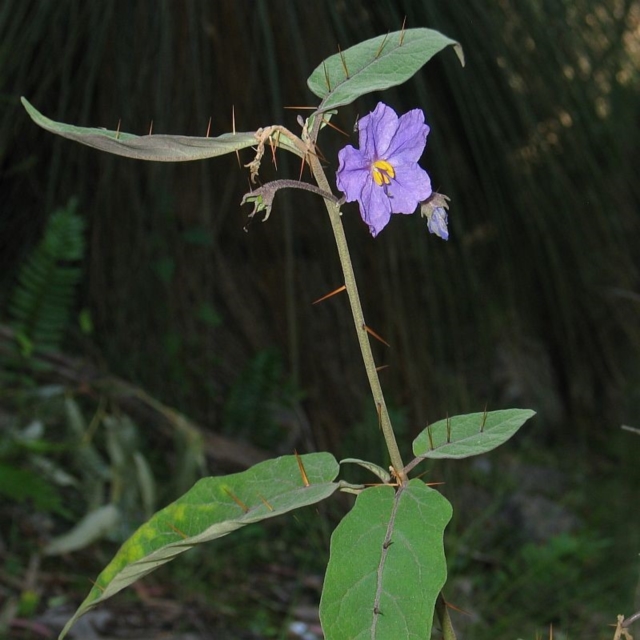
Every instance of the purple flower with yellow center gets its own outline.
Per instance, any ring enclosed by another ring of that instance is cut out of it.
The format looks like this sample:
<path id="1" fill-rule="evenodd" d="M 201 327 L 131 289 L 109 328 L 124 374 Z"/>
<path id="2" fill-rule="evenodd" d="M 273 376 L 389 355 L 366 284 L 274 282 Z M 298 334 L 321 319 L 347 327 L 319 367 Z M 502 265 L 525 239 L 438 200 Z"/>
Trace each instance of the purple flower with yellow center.
<path id="1" fill-rule="evenodd" d="M 412 214 L 420 202 L 426 200 L 432 193 L 430 177 L 417 163 L 425 148 L 429 127 L 425 124 L 423 111 L 419 109 L 411 110 L 399 118 L 393 109 L 379 102 L 375 110 L 358 121 L 359 141 L 359 150 L 349 144 L 338 153 L 337 188 L 344 193 L 346 202 L 358 201 L 361 215 L 374 237 L 387 225 L 392 213 Z"/>

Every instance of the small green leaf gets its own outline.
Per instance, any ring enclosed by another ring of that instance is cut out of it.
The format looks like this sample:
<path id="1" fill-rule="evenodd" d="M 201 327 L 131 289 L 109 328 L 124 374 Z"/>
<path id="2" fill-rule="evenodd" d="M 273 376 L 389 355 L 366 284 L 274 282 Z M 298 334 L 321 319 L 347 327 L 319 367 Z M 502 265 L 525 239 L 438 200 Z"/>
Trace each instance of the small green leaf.
<path id="1" fill-rule="evenodd" d="M 80 127 L 53 121 L 42 114 L 22 96 L 22 103 L 34 122 L 44 129 L 61 136 L 113 154 L 141 160 L 170 162 L 200 160 L 226 154 L 257 145 L 257 140 L 254 132 L 227 133 L 216 137 L 196 137 L 176 135 L 150 135 L 138 136 L 122 132 L 98 128 Z M 300 151 L 284 136 L 274 136 L 271 140 L 274 145 L 279 146 L 300 155 Z"/>
<path id="2" fill-rule="evenodd" d="M 241 473 L 226 476 L 205 478 L 196 483 L 187 493 L 173 503 L 158 512 L 125 542 L 112 560 L 97 578 L 89 594 L 62 631 L 59 638 L 63 638 L 79 617 L 119 591 L 194 546 L 223 536 L 243 526 L 280 515 L 294 509 L 316 503 L 328 497 L 338 489 L 340 484 L 333 482 L 339 470 L 337 460 L 327 452 L 300 456 L 309 485 L 303 479 L 297 458 L 293 456 L 285 456 L 263 462 Z"/>
<path id="3" fill-rule="evenodd" d="M 420 480 L 415 479 L 396 491 L 390 486 L 375 487 L 364 490 L 358 497 L 354 507 L 341 522 L 332 535 L 330 556 L 320 606 L 320 616 L 326 640 L 381 640 L 408 638 L 415 640 L 428 640 L 431 636 L 431 629 L 436 599 L 446 579 L 446 564 L 443 545 L 444 530 L 452 515 L 451 505 L 440 493 L 428 487 Z"/>
<path id="4" fill-rule="evenodd" d="M 340 464 L 349 463 L 356 464 L 370 471 L 379 478 L 385 483 L 389 483 L 391 480 L 391 476 L 385 469 L 374 463 L 373 463 L 359 459 L 351 458 L 345 458 L 347 459 L 340 460 Z"/>
<path id="5" fill-rule="evenodd" d="M 422 28 L 399 31 L 365 41 L 328 58 L 317 67 L 308 79 L 307 83 L 311 91 L 322 100 L 317 112 L 322 112 L 349 104 L 361 96 L 372 92 L 386 89 L 403 83 L 410 78 L 430 59 L 447 46 L 453 45 L 462 65 L 464 65 L 464 58 L 461 46 L 455 41 L 434 30 Z"/>
<path id="6" fill-rule="evenodd" d="M 485 453 L 501 445 L 514 435 L 525 422 L 536 414 L 533 410 L 510 409 L 456 416 L 434 423 L 421 432 L 413 442 L 413 452 L 417 457 L 434 459 L 439 458 L 461 459 Z"/>

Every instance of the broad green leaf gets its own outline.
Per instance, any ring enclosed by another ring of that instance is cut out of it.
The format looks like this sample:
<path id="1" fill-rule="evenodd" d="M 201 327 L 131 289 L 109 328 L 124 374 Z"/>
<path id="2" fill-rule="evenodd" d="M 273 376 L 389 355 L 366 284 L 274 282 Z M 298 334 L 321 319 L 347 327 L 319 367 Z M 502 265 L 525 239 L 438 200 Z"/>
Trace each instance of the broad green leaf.
<path id="1" fill-rule="evenodd" d="M 358 497 L 354 507 L 340 523 L 331 537 L 331 552 L 320 607 L 320 616 L 326 640 L 362 639 L 375 640 L 401 639 L 426 640 L 430 639 L 435 601 L 446 580 L 446 564 L 443 545 L 444 530 L 452 515 L 451 505 L 440 493 L 428 487 L 420 480 L 415 479 L 396 491 L 390 485 L 365 489 Z"/>
<path id="2" fill-rule="evenodd" d="M 536 414 L 533 410 L 510 409 L 456 416 L 434 423 L 421 432 L 413 442 L 413 451 L 416 456 L 424 458 L 449 458 L 460 459 L 485 453 L 501 445 L 514 435 L 525 422 Z"/>
<path id="3" fill-rule="evenodd" d="M 241 473 L 225 476 L 200 479 L 184 496 L 157 513 L 125 542 L 112 560 L 97 578 L 89 594 L 59 635 L 61 640 L 80 616 L 127 586 L 196 545 L 221 537 L 247 524 L 258 522 L 325 499 L 337 490 L 340 484 L 333 482 L 340 468 L 334 457 L 326 452 L 299 456 L 309 484 L 304 480 L 296 456 L 287 456 L 265 461 Z"/>
<path id="4" fill-rule="evenodd" d="M 427 61 L 447 46 L 453 45 L 460 61 L 464 66 L 464 58 L 461 46 L 453 40 L 434 30 L 422 28 L 399 31 L 371 39 L 349 48 L 324 60 L 314 71 L 306 82 L 312 92 L 323 100 L 316 112 L 322 112 L 349 104 L 361 96 L 372 92 L 386 89 L 403 83 L 413 76 Z"/>
<path id="5" fill-rule="evenodd" d="M 34 122 L 46 130 L 61 136 L 113 154 L 141 160 L 170 162 L 200 160 L 219 156 L 257 145 L 257 140 L 254 132 L 227 133 L 216 137 L 196 137 L 176 135 L 148 135 L 138 136 L 127 133 L 99 128 L 80 127 L 53 121 L 42 114 L 22 96 L 22 103 Z M 273 145 L 279 146 L 300 155 L 299 151 L 291 144 L 285 136 L 272 136 Z"/>

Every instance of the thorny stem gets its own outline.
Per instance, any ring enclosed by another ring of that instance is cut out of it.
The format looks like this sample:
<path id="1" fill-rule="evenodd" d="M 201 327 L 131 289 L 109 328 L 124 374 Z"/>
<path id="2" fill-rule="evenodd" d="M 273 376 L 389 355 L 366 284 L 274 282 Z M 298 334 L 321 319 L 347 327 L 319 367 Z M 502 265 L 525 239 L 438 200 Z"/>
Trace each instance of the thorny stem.
<path id="1" fill-rule="evenodd" d="M 340 199 L 330 192 L 324 191 L 318 187 L 310 183 L 297 180 L 287 179 L 282 179 L 280 180 L 271 181 L 262 187 L 254 190 L 251 194 L 259 193 L 264 190 L 275 193 L 277 190 L 285 188 L 292 188 L 305 190 L 316 194 L 331 202 L 338 203 Z"/>
<path id="2" fill-rule="evenodd" d="M 380 419 L 380 424 L 390 457 L 392 467 L 397 481 L 402 485 L 406 483 L 407 477 L 393 430 L 378 376 L 367 332 L 353 268 L 341 219 L 339 201 L 331 193 L 331 189 L 315 151 L 315 142 L 321 126 L 321 114 L 317 114 L 310 132 L 304 124 L 302 140 L 283 127 L 275 126 L 259 130 L 256 134 L 259 142 L 255 158 L 248 166 L 251 172 L 251 180 L 255 180 L 265 148 L 265 144 L 275 134 L 284 135 L 294 149 L 308 161 L 328 211 L 339 255 L 360 348 L 373 397 Z M 244 196 L 243 201 L 253 201 L 257 207 L 254 211 L 265 210 L 268 217 L 275 191 L 267 192 L 265 187 Z M 315 188 L 308 190 L 316 192 Z"/>
<path id="3" fill-rule="evenodd" d="M 325 198 L 325 205 L 328 211 L 338 251 L 357 335 L 375 405 L 379 413 L 381 427 L 396 477 L 401 484 L 405 483 L 407 478 L 384 398 L 370 344 L 356 282 L 355 276 L 341 219 L 339 205 Z M 310 153 L 308 159 L 314 177 L 320 189 L 330 193 L 331 189 L 316 154 Z"/>
<path id="4" fill-rule="evenodd" d="M 441 627 L 443 636 L 443 640 L 456 640 L 456 636 L 450 618 L 447 605 L 441 592 L 436 599 L 436 611 Z"/>

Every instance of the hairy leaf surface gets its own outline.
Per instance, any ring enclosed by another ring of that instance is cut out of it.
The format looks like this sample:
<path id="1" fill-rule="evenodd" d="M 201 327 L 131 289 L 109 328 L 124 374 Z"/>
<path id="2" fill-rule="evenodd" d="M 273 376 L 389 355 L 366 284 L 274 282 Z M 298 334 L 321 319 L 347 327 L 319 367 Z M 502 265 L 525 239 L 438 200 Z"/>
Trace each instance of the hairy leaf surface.
<path id="1" fill-rule="evenodd" d="M 455 41 L 432 29 L 417 28 L 399 31 L 365 41 L 347 49 L 326 59 L 316 68 L 307 81 L 308 87 L 314 94 L 322 99 L 318 112 L 322 112 L 351 103 L 361 96 L 372 92 L 386 89 L 403 83 L 410 78 L 429 60 L 436 54 L 449 45 L 453 45 L 460 61 L 464 66 L 464 59 L 461 46 Z"/>
<path id="2" fill-rule="evenodd" d="M 413 442 L 413 451 L 416 456 L 424 458 L 447 458 L 460 459 L 485 453 L 501 445 L 514 435 L 526 421 L 535 415 L 534 410 L 510 409 L 456 416 L 434 423 L 421 432 Z"/>
<path id="3" fill-rule="evenodd" d="M 138 136 L 128 133 L 100 128 L 81 127 L 53 121 L 45 116 L 22 96 L 21 101 L 33 121 L 41 127 L 50 132 L 112 154 L 141 160 L 169 162 L 200 160 L 219 156 L 257 145 L 255 132 L 226 133 L 216 137 L 195 137 L 179 135 L 166 135 L 158 134 Z M 272 141 L 275 146 L 279 146 L 299 155 L 301 154 L 288 140 L 285 136 L 273 136 Z"/>

